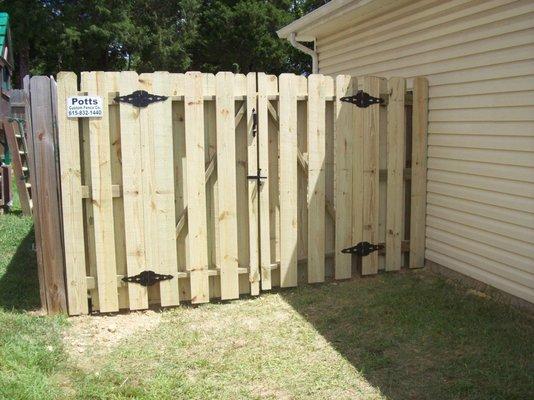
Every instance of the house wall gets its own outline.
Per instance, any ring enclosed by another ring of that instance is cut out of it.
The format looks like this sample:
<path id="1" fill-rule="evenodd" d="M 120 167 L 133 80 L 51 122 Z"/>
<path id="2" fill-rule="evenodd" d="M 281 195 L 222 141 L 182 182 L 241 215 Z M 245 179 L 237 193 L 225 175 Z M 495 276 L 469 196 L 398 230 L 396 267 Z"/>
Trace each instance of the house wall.
<path id="1" fill-rule="evenodd" d="M 534 303 L 534 1 L 486 0 L 472 0 L 438 1 L 422 0 L 339 31 L 329 36 L 317 38 L 320 73 L 334 75 L 339 74 L 413 77 L 419 75 L 427 75 L 430 85 L 429 115 L 428 180 L 426 258 L 526 300 Z"/>

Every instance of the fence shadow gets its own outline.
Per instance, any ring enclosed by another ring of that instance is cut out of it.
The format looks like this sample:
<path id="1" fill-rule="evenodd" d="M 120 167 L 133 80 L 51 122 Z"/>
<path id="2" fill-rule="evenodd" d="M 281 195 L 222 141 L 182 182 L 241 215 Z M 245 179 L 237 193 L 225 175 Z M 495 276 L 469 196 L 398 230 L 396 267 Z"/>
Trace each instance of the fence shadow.
<path id="1" fill-rule="evenodd" d="M 528 340 L 522 332 L 524 323 L 506 308 L 459 292 L 444 281 L 423 273 L 402 272 L 311 286 L 279 291 L 281 296 L 321 334 L 342 356 L 348 360 L 371 385 L 377 388 L 389 399 L 404 399 L 465 398 L 474 393 L 485 394 L 492 398 L 510 388 L 510 382 L 521 387 L 526 376 L 519 367 L 512 372 L 502 365 L 528 363 L 528 357 L 523 356 L 521 347 L 528 346 Z M 493 377 L 501 382 L 488 380 L 484 377 Z M 504 343 L 518 343 L 516 347 Z"/>
<path id="2" fill-rule="evenodd" d="M 34 240 L 34 230 L 32 228 L 20 243 L 15 253 L 9 262 L 4 273 L 0 275 L 0 307 L 6 310 L 21 311 L 33 310 L 40 307 L 39 285 L 37 271 L 36 255 L 32 248 Z"/>

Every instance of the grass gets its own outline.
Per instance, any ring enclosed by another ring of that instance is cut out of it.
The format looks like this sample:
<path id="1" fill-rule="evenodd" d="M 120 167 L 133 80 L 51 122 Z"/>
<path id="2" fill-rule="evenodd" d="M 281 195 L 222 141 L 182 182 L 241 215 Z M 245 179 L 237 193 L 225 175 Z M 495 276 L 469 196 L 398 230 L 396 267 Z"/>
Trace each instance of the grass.
<path id="1" fill-rule="evenodd" d="M 0 217 L 0 399 L 366 399 L 528 399 L 534 392 L 534 321 L 532 316 L 460 288 L 423 272 L 413 273 L 383 274 L 376 277 L 268 293 L 256 298 L 194 307 L 186 306 L 160 312 L 87 318 L 40 317 L 30 311 L 39 305 L 31 221 L 16 212 Z M 131 322 L 141 318 L 158 318 L 150 330 L 138 329 L 131 331 Z M 79 352 L 73 342 L 82 341 L 88 350 Z M 123 332 L 123 339 L 111 345 L 109 339 Z"/>
<path id="2" fill-rule="evenodd" d="M 15 195 L 13 212 L 0 216 L 0 399 L 47 399 L 61 396 L 61 392 L 56 377 L 66 358 L 62 346 L 60 332 L 65 323 L 65 318 L 57 317 L 39 317 L 25 311 L 35 310 L 39 305 L 39 293 L 35 255 L 32 249 L 33 231 L 31 218 L 21 216 L 19 198 Z"/>

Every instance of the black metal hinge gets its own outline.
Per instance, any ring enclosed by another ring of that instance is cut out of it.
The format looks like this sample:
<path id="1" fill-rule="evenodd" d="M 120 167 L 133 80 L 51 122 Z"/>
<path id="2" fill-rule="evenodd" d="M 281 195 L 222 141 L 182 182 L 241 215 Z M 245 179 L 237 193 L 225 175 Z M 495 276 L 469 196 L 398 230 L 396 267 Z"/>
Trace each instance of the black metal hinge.
<path id="1" fill-rule="evenodd" d="M 159 274 L 155 272 L 150 270 L 146 270 L 137 275 L 132 276 L 128 277 L 128 276 L 122 278 L 122 281 L 127 282 L 133 283 L 137 283 L 145 287 L 153 285 L 160 281 L 172 279 L 174 276 L 170 275 Z"/>
<path id="2" fill-rule="evenodd" d="M 123 102 L 128 103 L 140 108 L 146 107 L 150 104 L 155 102 L 164 101 L 169 98 L 167 96 L 163 96 L 151 94 L 146 91 L 142 90 L 138 90 L 128 95 L 122 96 L 118 96 L 113 99 L 117 102 Z"/>
<path id="3" fill-rule="evenodd" d="M 384 103 L 384 99 L 375 97 L 372 96 L 362 90 L 358 90 L 358 91 L 355 95 L 343 97 L 339 100 L 346 102 L 354 104 L 360 108 L 366 108 L 374 104 L 380 104 Z"/>
<path id="4" fill-rule="evenodd" d="M 364 241 L 365 242 L 360 242 L 356 245 L 348 248 L 342 249 L 341 252 L 345 254 L 352 254 L 363 257 L 368 255 L 373 252 L 381 249 L 385 246 L 381 245 L 377 245 Z"/>

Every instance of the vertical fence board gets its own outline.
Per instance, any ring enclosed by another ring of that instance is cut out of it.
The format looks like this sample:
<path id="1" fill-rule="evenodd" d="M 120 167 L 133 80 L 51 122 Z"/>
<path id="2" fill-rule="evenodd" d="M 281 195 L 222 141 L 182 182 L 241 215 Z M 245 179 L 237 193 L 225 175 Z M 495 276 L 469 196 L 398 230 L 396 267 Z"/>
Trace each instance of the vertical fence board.
<path id="1" fill-rule="evenodd" d="M 123 183 L 123 193 L 125 220 L 125 236 L 127 267 L 127 274 L 131 276 L 139 274 L 146 267 L 146 253 L 144 233 L 143 196 L 143 190 L 141 178 L 142 169 L 141 150 L 141 132 L 139 120 L 140 110 L 132 105 L 125 103 L 120 103 L 120 121 L 122 134 L 121 147 Z M 145 286 L 134 284 L 128 284 L 129 306 L 131 310 L 147 309 L 148 305 L 148 292 Z M 122 96 L 130 94 L 138 89 L 138 76 L 136 72 L 126 71 L 121 73 L 118 93 Z"/>
<path id="2" fill-rule="evenodd" d="M 28 92 L 32 87 L 32 105 L 28 108 L 26 130 L 27 138 L 28 162 L 31 176 L 32 200 L 35 206 L 33 210 L 40 281 L 44 297 L 43 307 L 49 314 L 53 314 L 67 311 L 67 302 L 65 290 L 64 261 L 63 255 L 59 187 L 58 171 L 59 167 L 56 160 L 56 153 L 57 147 L 54 125 L 54 108 L 52 103 L 56 94 L 53 80 L 44 76 L 32 77 L 26 83 Z M 18 125 L 13 125 L 15 132 L 23 136 L 25 132 L 18 132 Z M 38 209 L 39 201 L 42 205 Z"/>
<path id="3" fill-rule="evenodd" d="M 248 137 L 246 119 L 246 100 L 241 100 L 243 96 L 247 96 L 247 76 L 240 74 L 235 74 L 235 83 L 234 94 L 240 97 L 235 99 L 235 116 L 234 120 L 236 143 L 236 170 L 237 174 L 236 185 L 237 216 L 238 265 L 242 268 L 246 268 L 250 270 L 250 236 L 248 206 L 248 167 L 247 163 L 248 153 Z M 239 286 L 239 294 L 251 293 L 251 284 L 248 274 L 238 274 Z"/>
<path id="4" fill-rule="evenodd" d="M 411 205 L 410 230 L 410 249 L 409 268 L 419 268 L 424 266 L 426 214 L 426 191 L 427 169 L 427 140 L 428 118 L 428 80 L 423 77 L 415 77 L 413 85 L 413 113 L 412 148 Z"/>
<path id="5" fill-rule="evenodd" d="M 258 160 L 259 172 L 261 176 L 266 176 L 268 179 L 263 179 L 258 189 L 259 190 L 260 236 L 261 286 L 263 290 L 269 290 L 272 288 L 271 265 L 271 246 L 270 241 L 271 237 L 270 210 L 270 180 L 272 180 L 271 172 L 269 164 L 269 120 L 268 103 L 269 77 L 262 73 L 257 73 L 257 88 L 258 96 L 257 100 L 258 108 Z"/>
<path id="6" fill-rule="evenodd" d="M 269 205 L 268 203 L 269 215 L 270 249 L 271 264 L 279 263 L 281 242 L 280 239 L 280 183 L 279 179 L 280 175 L 279 156 L 280 156 L 279 145 L 279 123 L 272 118 L 268 118 L 268 142 L 269 146 L 268 153 L 269 183 Z M 269 75 L 267 78 L 268 94 L 279 94 L 278 87 L 278 82 L 274 76 Z M 275 287 L 280 286 L 280 268 L 274 268 L 270 273 L 271 287 Z M 278 109 L 278 102 L 274 106 Z M 273 77 L 273 81 L 269 80 Z"/>
<path id="7" fill-rule="evenodd" d="M 292 287 L 297 285 L 298 233 L 298 212 L 297 205 L 298 193 L 297 176 L 298 172 L 297 155 L 298 151 L 297 140 L 297 96 L 298 76 L 291 74 L 281 74 L 279 80 L 280 85 L 279 110 L 279 121 L 280 126 L 279 137 L 280 165 L 280 281 L 281 287 Z"/>
<path id="8" fill-rule="evenodd" d="M 36 177 L 37 165 L 35 161 L 34 152 L 35 154 L 34 146 L 32 124 L 31 118 L 32 114 L 31 99 L 31 79 L 29 75 L 26 75 L 23 80 L 25 109 L 25 128 L 28 136 L 27 140 L 28 146 L 28 157 L 30 172 L 30 182 L 33 188 L 37 188 Z M 46 291 L 46 278 L 42 246 L 42 240 L 43 236 L 41 232 L 39 212 L 34 212 L 33 217 L 35 236 L 36 255 L 37 263 L 41 305 L 45 310 L 47 306 Z M 6 166 L 0 173 L 5 173 L 9 174 L 2 183 L 5 188 L 0 188 L 3 192 L 4 199 L 11 199 L 11 192 L 10 181 L 11 173 L 11 168 Z M 33 196 L 32 203 L 34 210 L 39 210 L 39 205 L 37 196 Z M 60 185 L 61 180 L 57 179 L 57 184 Z M 62 237 L 55 239 L 61 242 Z M 57 222 L 61 224 L 61 215 L 59 215 L 60 221 Z M 57 97 L 57 93 L 53 94 Z M 61 203 L 61 196 L 59 200 Z"/>
<path id="9" fill-rule="evenodd" d="M 363 240 L 374 244 L 378 244 L 379 234 L 379 144 L 380 122 L 380 106 L 376 105 L 364 109 L 363 116 L 363 205 Z M 378 272 L 378 253 L 374 252 L 362 258 L 362 275 L 375 274 Z M 363 90 L 374 97 L 380 97 L 380 87 L 381 79 L 376 77 L 364 77 Z"/>
<path id="10" fill-rule="evenodd" d="M 88 314 L 88 310 L 85 254 L 84 241 L 84 233 L 82 219 L 81 165 L 80 158 L 80 137 L 78 129 L 78 120 L 66 118 L 66 112 L 59 112 L 57 122 L 60 153 L 63 221 L 65 258 L 68 307 L 70 315 Z M 77 95 L 77 78 L 75 74 L 70 72 L 59 72 L 58 77 L 57 91 L 58 95 L 58 105 L 65 105 L 69 96 Z"/>
<path id="11" fill-rule="evenodd" d="M 352 200 L 352 240 L 354 245 L 363 241 L 363 215 L 364 211 L 363 207 L 364 193 L 364 150 L 364 110 L 356 106 L 355 115 L 355 132 L 353 138 L 353 151 Z M 358 78 L 358 87 L 363 86 L 363 80 Z M 358 268 L 361 268 L 361 259 L 356 259 Z"/>
<path id="12" fill-rule="evenodd" d="M 218 194 L 219 211 L 217 217 L 219 221 L 220 264 L 221 300 L 239 298 L 238 261 L 237 212 L 236 183 L 236 149 L 235 126 L 235 106 L 234 87 L 235 83 L 234 74 L 227 72 L 219 72 L 216 76 L 216 123 L 217 145 L 217 166 L 218 184 L 221 189 Z"/>
<path id="13" fill-rule="evenodd" d="M 89 142 L 91 161 L 91 200 L 93 212 L 94 234 L 97 273 L 98 274 L 97 282 L 100 312 L 114 312 L 119 310 L 118 299 L 114 227 L 111 170 L 110 140 L 109 131 L 109 114 L 106 106 L 103 118 L 89 118 Z M 109 89 L 106 74 L 102 72 L 84 72 L 81 79 L 81 90 L 91 95 L 102 97 L 104 106 L 108 104 L 108 97 Z"/>
<path id="14" fill-rule="evenodd" d="M 386 239 L 386 259 L 385 266 L 386 270 L 400 270 L 402 258 L 401 243 L 403 238 L 404 228 L 404 178 L 403 173 L 405 162 L 405 106 L 404 102 L 406 86 L 404 78 L 391 78 L 388 83 L 389 100 L 387 108 L 388 115 L 387 130 L 387 200 Z"/>
<path id="15" fill-rule="evenodd" d="M 325 122 L 325 78 L 321 75 L 309 75 L 308 80 L 308 194 L 308 283 L 324 282 L 325 277 L 325 159 L 326 155 Z"/>
<path id="16" fill-rule="evenodd" d="M 187 267 L 188 232 L 187 225 L 187 204 L 186 181 L 186 151 L 185 134 L 184 105 L 184 101 L 177 101 L 172 104 L 174 164 L 175 207 L 176 227 L 176 242 L 178 269 L 179 272 L 187 272 Z M 183 96 L 185 88 L 184 84 L 185 74 L 172 74 L 172 94 L 178 96 Z M 189 278 L 183 278 L 178 280 L 180 293 L 180 300 L 190 300 L 190 282 Z"/>
<path id="17" fill-rule="evenodd" d="M 298 255 L 297 259 L 307 259 L 308 249 L 308 222 L 307 191 L 308 188 L 307 181 L 308 170 L 307 165 L 308 148 L 307 143 L 307 101 L 297 101 L 297 135 L 298 149 L 297 154 L 298 160 L 298 177 L 297 175 L 298 191 L 297 209 L 298 217 L 297 223 L 298 237 Z M 297 96 L 307 95 L 307 79 L 301 75 L 297 80 L 298 85 Z M 299 283 L 301 275 L 298 275 Z M 302 277 L 302 281 L 307 280 Z"/>
<path id="18" fill-rule="evenodd" d="M 204 130 L 203 83 L 202 73 L 190 72 L 185 75 L 185 97 L 184 101 L 187 166 L 186 176 L 187 184 L 188 223 L 189 237 L 188 259 L 191 285 L 191 303 L 201 303 L 209 301 L 209 292 L 207 242 L 206 190 L 205 183 L 204 154 L 205 149 Z"/>
<path id="19" fill-rule="evenodd" d="M 259 189 L 257 180 L 252 179 L 248 179 L 248 202 L 249 224 L 249 232 L 250 238 L 249 242 L 250 250 L 250 261 L 249 278 L 251 285 L 251 295 L 259 295 L 260 280 L 259 261 L 259 208 Z M 247 78 L 246 122 L 247 128 L 247 141 L 248 145 L 247 166 L 248 175 L 251 176 L 258 174 L 258 149 L 257 128 L 254 124 L 254 113 L 257 107 L 256 73 L 248 73 Z"/>
<path id="20" fill-rule="evenodd" d="M 119 107 L 115 102 L 109 105 L 109 115 L 111 158 L 111 174 L 112 184 L 119 189 L 123 189 L 122 170 L 121 147 L 120 112 Z M 124 204 L 122 195 L 118 196 L 115 194 L 113 200 L 113 207 L 117 273 L 119 275 L 127 275 L 125 236 Z M 107 72 L 107 78 L 109 91 L 115 93 L 119 91 L 120 72 Z M 128 286 L 121 283 L 118 288 L 119 308 L 124 309 L 129 308 L 128 295 Z"/>
<path id="21" fill-rule="evenodd" d="M 143 108 L 139 108 L 139 113 L 141 157 L 139 161 L 141 163 L 142 173 L 140 177 L 142 188 L 143 221 L 145 248 L 145 264 L 142 270 L 149 269 L 159 272 L 160 258 L 158 252 L 158 244 L 160 228 L 158 218 L 158 202 L 156 188 L 156 171 L 154 170 L 156 163 L 156 159 L 160 157 L 156 152 L 156 137 L 157 133 L 154 126 L 156 113 L 153 112 L 158 103 L 153 103 L 148 106 Z M 139 74 L 139 88 L 148 92 L 156 94 L 153 87 L 154 74 Z M 147 291 L 149 303 L 155 300 L 160 294 L 159 292 L 160 284 L 149 286 Z"/>
<path id="22" fill-rule="evenodd" d="M 172 100 L 167 100 L 151 104 L 146 110 L 150 114 L 146 117 L 152 121 L 154 139 L 153 148 L 153 163 L 150 170 L 153 175 L 155 206 L 151 207 L 156 229 L 156 241 L 152 244 L 154 251 L 154 263 L 152 264 L 158 273 L 173 275 L 172 279 L 159 282 L 161 306 L 171 306 L 179 304 L 179 290 L 177 274 L 178 268 L 175 240 L 175 209 L 173 144 L 172 121 Z M 152 76 L 152 85 L 150 93 L 165 96 L 171 96 L 171 78 L 169 72 L 154 72 Z"/>
<path id="23" fill-rule="evenodd" d="M 340 97 L 352 95 L 357 89 L 357 79 L 347 75 L 336 76 L 336 90 L 334 136 L 334 184 L 335 224 L 335 279 L 347 279 L 351 277 L 352 258 L 351 254 L 342 254 L 341 250 L 353 245 L 352 224 L 353 215 L 352 210 L 352 181 L 353 157 L 355 150 L 353 146 L 353 138 L 356 134 L 356 107 L 352 104 L 340 101 Z"/>

